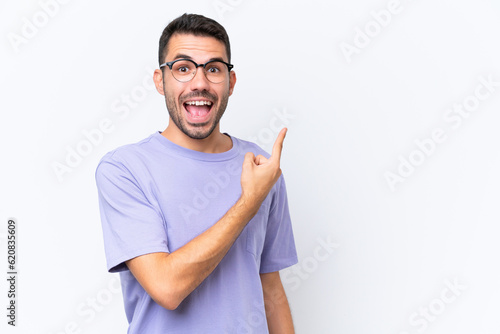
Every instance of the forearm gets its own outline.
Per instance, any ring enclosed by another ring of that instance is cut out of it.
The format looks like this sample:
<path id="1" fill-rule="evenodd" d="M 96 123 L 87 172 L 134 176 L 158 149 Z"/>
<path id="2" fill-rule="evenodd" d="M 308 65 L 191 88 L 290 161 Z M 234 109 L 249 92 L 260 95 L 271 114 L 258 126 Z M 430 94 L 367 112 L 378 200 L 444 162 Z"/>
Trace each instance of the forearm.
<path id="1" fill-rule="evenodd" d="M 257 212 L 259 205 L 253 202 L 240 198 L 218 222 L 180 248 L 170 254 L 164 253 L 149 254 L 127 261 L 128 267 L 144 288 L 157 303 L 168 309 L 175 309 L 217 266 L 229 250 L 248 222 Z"/>
<path id="2" fill-rule="evenodd" d="M 217 266 L 229 250 L 248 222 L 255 214 L 251 208 L 245 205 L 244 201 L 240 199 L 235 204 L 217 223 L 168 256 L 165 262 L 165 272 L 169 274 L 164 276 L 172 286 L 178 287 L 178 299 L 182 300 L 198 286 Z"/>

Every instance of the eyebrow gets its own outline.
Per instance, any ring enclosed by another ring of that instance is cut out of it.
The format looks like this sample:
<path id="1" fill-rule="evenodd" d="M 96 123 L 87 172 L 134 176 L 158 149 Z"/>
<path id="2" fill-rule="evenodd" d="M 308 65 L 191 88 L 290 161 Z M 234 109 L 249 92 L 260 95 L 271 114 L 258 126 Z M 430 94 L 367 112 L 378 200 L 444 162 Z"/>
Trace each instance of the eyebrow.
<path id="1" fill-rule="evenodd" d="M 191 59 L 193 58 L 189 56 L 184 54 L 178 54 L 174 57 L 174 61 L 175 60 L 183 58 L 187 59 Z"/>
<path id="2" fill-rule="evenodd" d="M 192 60 L 194 59 L 190 56 L 185 54 L 177 54 L 176 56 L 175 54 L 174 60 L 181 59 L 188 59 Z M 211 58 L 206 62 L 215 61 L 221 61 L 225 62 L 222 57 L 213 57 L 215 58 Z"/>

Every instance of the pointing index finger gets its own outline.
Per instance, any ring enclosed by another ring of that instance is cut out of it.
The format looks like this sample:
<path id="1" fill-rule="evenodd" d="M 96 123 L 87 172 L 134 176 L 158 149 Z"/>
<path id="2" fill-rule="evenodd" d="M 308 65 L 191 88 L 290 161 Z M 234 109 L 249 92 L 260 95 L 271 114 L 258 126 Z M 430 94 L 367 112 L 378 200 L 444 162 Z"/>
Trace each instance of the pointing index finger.
<path id="1" fill-rule="evenodd" d="M 285 138 L 287 132 L 287 128 L 283 128 L 279 133 L 273 146 L 272 153 L 270 159 L 274 161 L 275 160 L 280 161 L 284 138 Z"/>

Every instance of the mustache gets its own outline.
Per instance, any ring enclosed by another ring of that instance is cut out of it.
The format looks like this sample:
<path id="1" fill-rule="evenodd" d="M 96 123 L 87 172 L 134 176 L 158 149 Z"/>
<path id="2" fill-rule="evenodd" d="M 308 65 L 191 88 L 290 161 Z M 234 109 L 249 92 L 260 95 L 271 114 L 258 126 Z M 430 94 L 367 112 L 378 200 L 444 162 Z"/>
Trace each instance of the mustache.
<path id="1" fill-rule="evenodd" d="M 210 93 L 205 91 L 200 91 L 202 92 L 193 92 L 180 97 L 180 101 L 182 105 L 186 100 L 194 98 L 205 98 L 215 102 L 217 101 L 217 97 L 214 95 Z"/>

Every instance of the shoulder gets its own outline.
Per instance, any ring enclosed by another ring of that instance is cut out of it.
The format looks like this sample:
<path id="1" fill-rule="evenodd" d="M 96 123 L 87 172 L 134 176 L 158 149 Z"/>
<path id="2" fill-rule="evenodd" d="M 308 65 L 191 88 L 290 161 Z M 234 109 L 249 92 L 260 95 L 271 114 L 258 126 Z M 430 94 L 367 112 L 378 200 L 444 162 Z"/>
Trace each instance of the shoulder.
<path id="1" fill-rule="evenodd" d="M 253 155 L 258 155 L 260 154 L 268 158 L 270 157 L 270 154 L 263 149 L 258 145 L 250 141 L 245 140 L 232 136 L 231 137 L 233 140 L 237 141 L 240 151 L 243 155 L 247 152 L 251 152 L 255 154 Z"/>
<path id="2" fill-rule="evenodd" d="M 133 167 L 135 165 L 142 163 L 146 155 L 153 150 L 155 145 L 153 139 L 154 134 L 148 137 L 138 142 L 123 145 L 106 153 L 100 160 L 97 166 L 96 173 L 102 170 L 110 168 L 128 169 Z"/>

